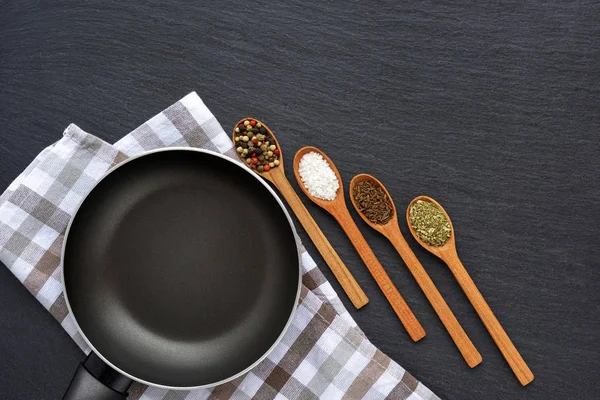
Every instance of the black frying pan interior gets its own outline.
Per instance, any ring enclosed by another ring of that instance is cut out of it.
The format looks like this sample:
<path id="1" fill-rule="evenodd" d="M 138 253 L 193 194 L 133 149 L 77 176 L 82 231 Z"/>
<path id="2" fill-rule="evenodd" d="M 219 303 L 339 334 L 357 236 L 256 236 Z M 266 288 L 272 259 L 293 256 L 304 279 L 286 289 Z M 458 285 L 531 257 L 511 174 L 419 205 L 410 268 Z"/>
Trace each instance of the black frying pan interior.
<path id="1" fill-rule="evenodd" d="M 249 366 L 269 350 L 286 326 L 295 304 L 299 281 L 298 253 L 292 229 L 280 205 L 262 183 L 237 165 L 211 154 L 182 150 L 171 150 L 144 155 L 119 167 L 100 182 L 85 199 L 73 220 L 67 239 L 63 261 L 66 293 L 72 310 L 80 328 L 99 354 L 119 369 L 141 381 L 171 387 L 193 387 L 215 383 L 233 376 Z"/>

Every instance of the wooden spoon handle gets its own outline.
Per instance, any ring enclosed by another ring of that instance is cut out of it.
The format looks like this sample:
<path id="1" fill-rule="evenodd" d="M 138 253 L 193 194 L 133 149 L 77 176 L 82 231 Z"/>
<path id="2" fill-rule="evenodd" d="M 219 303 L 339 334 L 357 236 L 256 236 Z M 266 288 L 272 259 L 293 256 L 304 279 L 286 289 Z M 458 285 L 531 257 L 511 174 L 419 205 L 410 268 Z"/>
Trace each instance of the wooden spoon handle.
<path id="1" fill-rule="evenodd" d="M 481 363 L 482 357 L 462 327 L 449 307 L 433 282 L 411 249 L 398 228 L 388 238 L 396 249 L 434 309 L 440 319 L 467 363 L 472 368 Z"/>
<path id="2" fill-rule="evenodd" d="M 348 296 L 353 305 L 358 309 L 362 307 L 368 303 L 368 298 L 353 276 L 340 258 L 301 201 L 283 173 L 279 174 L 271 174 L 269 179 L 277 188 L 293 211 L 336 278 Z"/>
<path id="3" fill-rule="evenodd" d="M 444 258 L 447 264 L 481 319 L 490 334 L 506 360 L 522 385 L 524 386 L 531 382 L 535 377 L 512 342 L 497 319 L 455 252 Z"/>
<path id="4" fill-rule="evenodd" d="M 342 207 L 336 207 L 332 214 L 340 224 L 356 249 L 358 253 L 404 326 L 412 339 L 415 342 L 421 339 L 427 334 L 393 283 L 373 252 L 353 220 L 345 205 Z"/>

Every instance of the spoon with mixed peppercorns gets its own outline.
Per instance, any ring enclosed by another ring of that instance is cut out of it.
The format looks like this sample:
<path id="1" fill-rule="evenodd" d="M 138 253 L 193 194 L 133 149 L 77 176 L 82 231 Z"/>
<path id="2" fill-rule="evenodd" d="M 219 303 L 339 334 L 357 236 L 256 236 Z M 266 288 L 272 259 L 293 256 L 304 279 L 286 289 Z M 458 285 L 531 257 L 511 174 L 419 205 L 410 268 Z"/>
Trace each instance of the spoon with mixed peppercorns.
<path id="1" fill-rule="evenodd" d="M 285 175 L 281 149 L 277 140 L 270 129 L 262 122 L 254 118 L 245 118 L 237 122 L 233 131 L 232 138 L 237 154 L 251 169 L 270 182 L 279 190 L 313 242 L 327 264 L 355 307 L 360 308 L 368 303 L 368 298 L 338 255 L 301 201 Z"/>
<path id="2" fill-rule="evenodd" d="M 235 126 L 233 138 L 237 153 L 246 163 L 249 167 L 259 172 L 267 172 L 280 165 L 280 158 L 281 154 L 280 149 L 276 140 L 270 131 L 259 121 L 255 119 L 244 119 Z"/>

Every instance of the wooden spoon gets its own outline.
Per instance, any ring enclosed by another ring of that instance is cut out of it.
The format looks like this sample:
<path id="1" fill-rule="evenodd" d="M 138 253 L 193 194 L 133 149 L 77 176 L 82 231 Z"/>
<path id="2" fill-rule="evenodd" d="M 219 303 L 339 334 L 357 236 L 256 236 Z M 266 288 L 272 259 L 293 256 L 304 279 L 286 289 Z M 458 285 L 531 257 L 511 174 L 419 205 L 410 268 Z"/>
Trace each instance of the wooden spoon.
<path id="1" fill-rule="evenodd" d="M 396 249 L 426 296 L 469 366 L 472 368 L 481 363 L 482 357 L 469 338 L 431 279 L 405 240 L 399 228 L 396 209 L 392 197 L 380 181 L 368 174 L 361 174 L 354 177 L 350 184 L 350 195 L 352 203 L 360 216 L 369 226 L 386 237 Z M 363 181 L 369 181 L 375 183 L 384 191 L 390 201 L 392 209 L 392 217 L 386 224 L 377 224 L 370 221 L 361 211 L 354 198 L 354 191 L 355 185 Z"/>
<path id="2" fill-rule="evenodd" d="M 266 129 L 269 135 L 275 139 L 276 145 L 280 152 L 280 165 L 264 172 L 254 171 L 262 177 L 270 182 L 277 188 L 293 211 L 336 278 L 348 296 L 355 308 L 359 309 L 368 303 L 368 298 L 353 276 L 340 258 L 301 201 L 285 176 L 283 161 L 283 153 L 281 147 L 272 132 L 265 124 L 254 118 L 247 117 L 237 122 L 233 130 L 232 139 L 235 145 L 235 128 L 241 123 L 246 120 L 254 120 L 261 123 L 262 127 Z"/>
<path id="3" fill-rule="evenodd" d="M 427 196 L 419 196 L 412 201 L 407 208 L 406 217 L 409 228 L 416 241 L 428 251 L 440 258 L 446 263 L 470 301 L 493 339 L 520 382 L 524 386 L 531 382 L 534 378 L 533 374 L 495 316 L 463 265 L 459 258 L 456 250 L 454 230 L 450 219 L 448 215 L 441 205 L 431 198 Z M 450 225 L 451 231 L 451 235 L 447 243 L 438 247 L 427 244 L 418 236 L 411 224 L 410 219 L 410 210 L 413 204 L 419 200 L 427 201 L 437 206 L 444 214 Z"/>
<path id="4" fill-rule="evenodd" d="M 337 169 L 331 160 L 319 150 L 313 147 L 303 147 L 296 154 L 294 158 L 294 173 L 299 185 L 308 198 L 331 214 L 340 224 L 369 270 L 412 339 L 416 342 L 426 335 L 425 331 L 381 265 L 351 217 L 345 203 L 342 180 Z M 311 152 L 319 153 L 327 162 L 336 175 L 340 186 L 334 200 L 322 200 L 311 195 L 306 189 L 298 171 L 301 158 L 306 154 Z"/>

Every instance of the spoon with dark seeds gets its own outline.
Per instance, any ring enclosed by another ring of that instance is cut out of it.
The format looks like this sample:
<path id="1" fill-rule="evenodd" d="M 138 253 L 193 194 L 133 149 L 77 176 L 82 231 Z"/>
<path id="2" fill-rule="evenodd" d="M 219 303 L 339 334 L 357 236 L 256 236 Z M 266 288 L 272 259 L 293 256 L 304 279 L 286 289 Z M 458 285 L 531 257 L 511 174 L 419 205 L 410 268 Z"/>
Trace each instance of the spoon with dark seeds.
<path id="1" fill-rule="evenodd" d="M 411 233 L 417 242 L 427 250 L 443 260 L 447 264 L 506 360 L 522 385 L 524 386 L 531 382 L 535 377 L 508 336 L 466 270 L 459 258 L 456 250 L 455 237 L 452 223 L 448 215 L 439 203 L 427 196 L 419 196 L 412 201 L 407 208 L 406 219 Z"/>
<path id="2" fill-rule="evenodd" d="M 369 226 L 386 237 L 396 249 L 429 301 L 467 363 L 472 368 L 481 363 L 482 357 L 467 335 L 429 276 L 409 246 L 402 234 L 399 227 L 395 205 L 389 193 L 380 181 L 368 174 L 361 174 L 354 177 L 350 184 L 350 195 L 352 203 L 360 216 Z"/>

